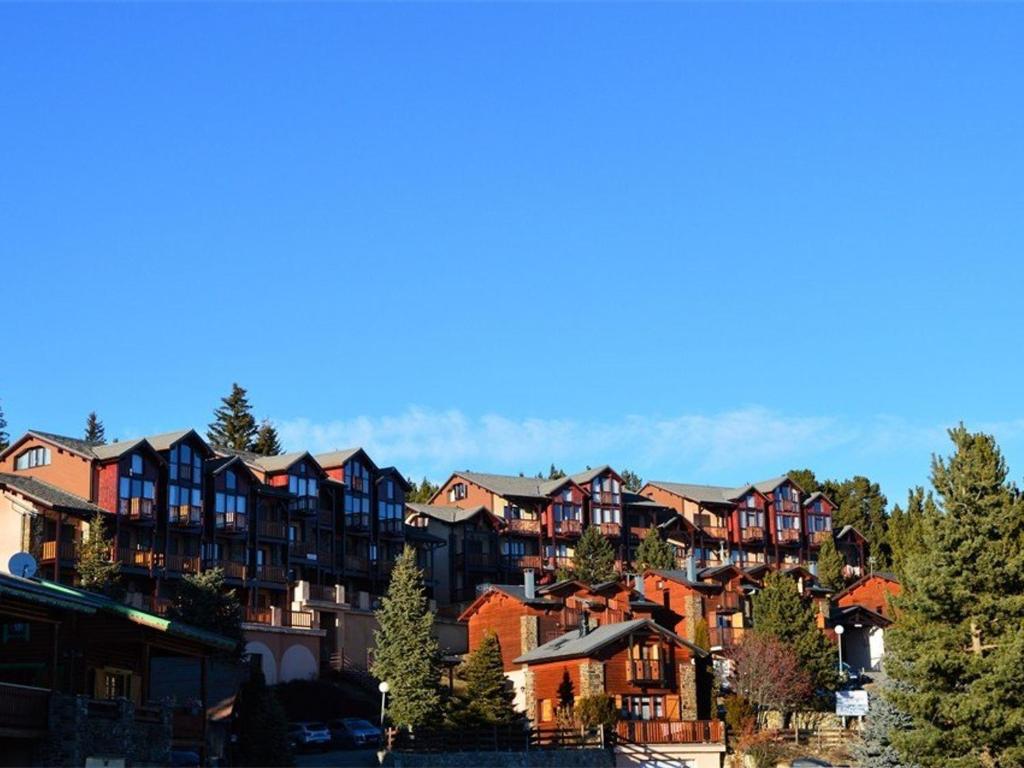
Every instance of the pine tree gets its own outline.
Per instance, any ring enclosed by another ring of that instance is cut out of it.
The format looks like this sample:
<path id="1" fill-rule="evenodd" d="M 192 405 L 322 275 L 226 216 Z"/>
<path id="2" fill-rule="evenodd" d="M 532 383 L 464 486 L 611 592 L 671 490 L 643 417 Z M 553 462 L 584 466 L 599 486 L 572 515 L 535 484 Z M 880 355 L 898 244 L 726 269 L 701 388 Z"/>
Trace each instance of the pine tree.
<path id="1" fill-rule="evenodd" d="M 635 565 L 642 571 L 650 569 L 672 569 L 675 559 L 671 545 L 661 537 L 655 527 L 651 526 L 645 534 L 635 553 L 634 560 Z"/>
<path id="2" fill-rule="evenodd" d="M 466 710 L 467 719 L 470 723 L 491 725 L 513 723 L 518 717 L 513 705 L 514 695 L 508 680 L 504 674 L 502 657 L 497 635 L 492 631 L 487 631 L 480 644 L 468 657 L 462 666 L 461 673 L 466 682 L 466 692 L 468 703 Z"/>
<path id="3" fill-rule="evenodd" d="M 105 433 L 105 429 L 103 423 L 99 420 L 95 411 L 88 414 L 84 435 L 84 439 L 89 442 L 100 444 L 106 444 Z"/>
<path id="4" fill-rule="evenodd" d="M 441 696 L 439 690 L 439 647 L 433 633 L 433 619 L 424 590 L 421 570 L 416 567 L 415 551 L 407 546 L 396 561 L 387 592 L 376 615 L 379 627 L 375 634 L 375 654 L 371 671 L 374 676 L 390 684 L 388 713 L 394 724 L 416 728 L 441 717 Z"/>
<path id="5" fill-rule="evenodd" d="M 937 522 L 939 514 L 931 491 L 927 492 L 919 486 L 908 492 L 906 512 L 897 504 L 891 512 L 888 525 L 889 529 L 889 541 L 892 553 L 893 570 L 902 577 L 903 564 L 915 554 L 920 553 L 924 545 L 926 529 L 934 526 Z"/>
<path id="6" fill-rule="evenodd" d="M 560 468 L 558 468 L 552 463 L 549 470 L 547 477 L 548 480 L 555 480 L 564 478 L 566 475 L 565 471 Z"/>
<path id="7" fill-rule="evenodd" d="M 77 566 L 79 577 L 79 584 L 83 589 L 110 595 L 116 588 L 119 576 L 120 563 L 113 558 L 113 539 L 107 535 L 105 515 L 97 510 L 90 520 L 88 534 L 79 547 Z"/>
<path id="8" fill-rule="evenodd" d="M 875 570 L 888 568 L 891 562 L 887 531 L 888 518 L 886 512 L 888 502 L 879 485 L 862 476 L 854 476 L 853 478 L 841 481 L 829 480 L 821 484 L 821 491 L 838 506 L 834 514 L 834 526 L 837 530 L 846 525 L 851 525 L 864 535 L 868 543 L 870 556 Z"/>
<path id="9" fill-rule="evenodd" d="M 572 569 L 575 577 L 586 584 L 592 585 L 611 580 L 615 577 L 615 553 L 610 543 L 600 531 L 599 526 L 591 525 L 584 530 L 575 548 Z"/>
<path id="10" fill-rule="evenodd" d="M 837 651 L 818 628 L 813 607 L 802 600 L 791 578 L 778 572 L 771 572 L 765 579 L 763 588 L 753 597 L 753 624 L 755 633 L 774 638 L 791 647 L 796 653 L 804 669 L 808 671 L 817 687 L 829 691 L 835 690 L 838 682 L 838 658 Z"/>
<path id="11" fill-rule="evenodd" d="M 643 486 L 643 482 L 640 475 L 628 469 L 624 469 L 621 474 L 621 475 L 625 489 L 634 493 L 638 493 Z"/>
<path id="12" fill-rule="evenodd" d="M 283 452 L 276 429 L 269 419 L 264 419 L 260 426 L 252 448 L 254 453 L 264 456 L 274 456 L 282 454 Z"/>
<path id="13" fill-rule="evenodd" d="M 935 524 L 924 527 L 922 547 L 911 550 L 902 565 L 903 594 L 893 602 L 898 621 L 886 632 L 887 672 L 899 685 L 889 694 L 892 703 L 911 718 L 911 728 L 891 735 L 901 755 L 926 767 L 1013 766 L 1024 764 L 1024 564 L 1024 509 L 1017 488 L 1008 482 L 1006 462 L 992 436 L 968 432 L 962 424 L 949 432 L 955 451 L 948 459 L 932 458 L 932 482 L 939 511 Z"/>
<path id="14" fill-rule="evenodd" d="M 792 481 L 805 493 L 809 495 L 821 490 L 821 486 L 818 481 L 814 472 L 811 469 L 805 468 L 803 469 L 795 469 L 791 470 L 787 473 L 787 477 Z"/>
<path id="15" fill-rule="evenodd" d="M 6 448 L 10 445 L 8 432 L 6 431 L 7 425 L 2 406 L 0 406 L 0 451 L 6 450 Z"/>
<path id="16" fill-rule="evenodd" d="M 907 731 L 912 725 L 911 719 L 894 707 L 887 694 L 893 684 L 887 680 L 879 688 L 877 692 L 869 693 L 869 714 L 865 720 L 860 739 L 853 743 L 852 756 L 860 768 L 917 768 L 913 763 L 903 761 L 893 741 L 893 736 L 898 733 Z"/>
<path id="17" fill-rule="evenodd" d="M 235 655 L 240 655 L 244 647 L 244 637 L 242 627 L 242 608 L 234 590 L 226 589 L 223 571 L 217 567 L 185 576 L 179 585 L 177 594 L 168 612 L 168 617 L 224 636 L 236 641 Z"/>
<path id="18" fill-rule="evenodd" d="M 824 539 L 819 549 L 817 563 L 817 578 L 825 586 L 833 590 L 840 590 L 844 584 L 843 570 L 845 562 L 842 556 L 838 551 L 832 536 L 828 535 Z"/>
<path id="19" fill-rule="evenodd" d="M 706 651 L 711 652 L 710 630 L 707 621 L 703 618 L 699 618 L 695 624 L 694 629 L 694 635 L 693 644 Z"/>
<path id="20" fill-rule="evenodd" d="M 252 450 L 257 431 L 257 425 L 247 398 L 246 390 L 233 382 L 231 395 L 221 399 L 223 405 L 214 411 L 215 419 L 209 426 L 207 436 L 212 444 L 226 447 L 231 449 L 247 451 Z"/>
<path id="21" fill-rule="evenodd" d="M 409 478 L 409 484 L 413 490 L 407 495 L 406 500 L 412 503 L 428 503 L 440 487 L 424 477 L 418 486 Z"/>

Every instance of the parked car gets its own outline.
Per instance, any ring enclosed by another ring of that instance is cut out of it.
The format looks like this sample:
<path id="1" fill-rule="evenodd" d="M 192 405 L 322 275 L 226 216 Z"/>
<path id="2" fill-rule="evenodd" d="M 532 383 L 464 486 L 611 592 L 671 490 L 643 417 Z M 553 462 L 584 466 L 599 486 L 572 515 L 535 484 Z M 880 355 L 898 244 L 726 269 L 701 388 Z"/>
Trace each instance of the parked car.
<path id="1" fill-rule="evenodd" d="M 333 740 L 338 744 L 349 747 L 356 748 L 374 746 L 380 746 L 382 742 L 382 730 L 365 719 L 355 718 L 343 718 L 331 722 L 330 729 Z"/>
<path id="2" fill-rule="evenodd" d="M 288 724 L 288 733 L 289 743 L 295 751 L 302 751 L 316 747 L 323 748 L 329 747 L 331 743 L 331 733 L 325 723 L 305 721 Z"/>

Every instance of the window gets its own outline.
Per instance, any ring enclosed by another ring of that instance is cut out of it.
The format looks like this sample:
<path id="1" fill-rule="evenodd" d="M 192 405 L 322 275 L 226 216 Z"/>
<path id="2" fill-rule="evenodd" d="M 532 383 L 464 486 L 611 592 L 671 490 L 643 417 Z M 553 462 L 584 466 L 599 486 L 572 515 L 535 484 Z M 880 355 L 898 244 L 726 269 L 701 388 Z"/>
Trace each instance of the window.
<path id="1" fill-rule="evenodd" d="M 746 528 L 753 527 L 763 527 L 763 513 L 757 510 L 743 510 L 741 517 L 742 527 Z"/>
<path id="2" fill-rule="evenodd" d="M 517 505 L 511 504 L 506 504 L 504 507 L 504 515 L 505 519 L 522 519 L 522 510 Z"/>
<path id="3" fill-rule="evenodd" d="M 131 689 L 131 673 L 127 671 L 115 670 L 108 670 L 104 672 L 103 681 L 103 689 L 102 694 L 104 699 L 129 698 Z"/>
<path id="4" fill-rule="evenodd" d="M 636 696 L 628 695 L 622 697 L 622 715 L 624 719 L 644 720 L 659 719 L 664 717 L 664 696 Z"/>
<path id="5" fill-rule="evenodd" d="M 525 542 L 518 540 L 503 540 L 500 545 L 502 554 L 509 556 L 521 556 L 525 555 Z"/>
<path id="6" fill-rule="evenodd" d="M 35 447 L 24 452 L 16 458 L 15 465 L 15 470 L 22 470 L 51 464 L 51 456 L 50 449 L 46 447 Z"/>
<path id="7" fill-rule="evenodd" d="M 143 462 L 141 454 L 137 453 L 132 453 L 130 460 L 130 472 L 134 475 L 141 475 L 143 472 Z"/>
<path id="8" fill-rule="evenodd" d="M 542 699 L 540 702 L 540 720 L 543 722 L 550 722 L 554 719 L 553 704 L 553 699 Z"/>
<path id="9" fill-rule="evenodd" d="M 467 495 L 467 487 L 465 483 L 455 483 L 449 491 L 449 500 L 453 501 L 465 499 Z"/>
<path id="10" fill-rule="evenodd" d="M 141 498 L 152 500 L 155 496 L 155 486 L 152 481 L 128 477 L 121 477 L 119 481 L 119 495 L 121 499 Z"/>

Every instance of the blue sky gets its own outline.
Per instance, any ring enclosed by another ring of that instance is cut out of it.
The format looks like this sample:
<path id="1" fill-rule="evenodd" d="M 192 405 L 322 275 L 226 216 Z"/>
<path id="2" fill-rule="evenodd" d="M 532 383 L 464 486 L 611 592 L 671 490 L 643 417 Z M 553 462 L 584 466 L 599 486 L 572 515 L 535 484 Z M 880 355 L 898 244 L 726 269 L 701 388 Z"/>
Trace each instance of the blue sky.
<path id="1" fill-rule="evenodd" d="M 1024 465 L 1024 413 L 1019 398 L 1024 154 L 1023 7 L 1006 4 L 320 4 L 0 5 L 0 251 L 6 359 L 0 393 L 12 434 L 31 426 L 76 434 L 93 408 L 117 437 L 205 423 L 235 379 L 248 387 L 258 413 L 276 420 L 288 447 L 330 448 L 365 442 L 380 462 L 439 479 L 453 468 L 535 472 L 554 461 L 570 469 L 608 461 L 651 478 L 736 483 L 807 465 L 828 476 L 868 474 L 894 498 L 926 477 L 930 452 L 945 449 L 943 429 L 959 420 L 997 433 L 1018 475 Z"/>

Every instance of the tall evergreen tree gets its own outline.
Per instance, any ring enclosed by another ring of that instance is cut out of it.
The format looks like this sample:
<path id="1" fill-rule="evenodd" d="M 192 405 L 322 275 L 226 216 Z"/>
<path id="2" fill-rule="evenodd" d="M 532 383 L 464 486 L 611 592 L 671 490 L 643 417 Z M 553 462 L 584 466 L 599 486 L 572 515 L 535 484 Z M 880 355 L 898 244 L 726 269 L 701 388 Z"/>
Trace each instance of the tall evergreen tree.
<path id="1" fill-rule="evenodd" d="M 116 589 L 120 570 L 120 563 L 113 558 L 113 539 L 107 534 L 106 521 L 103 513 L 97 511 L 90 519 L 88 533 L 80 545 L 76 567 L 79 575 L 79 584 L 83 589 L 109 595 Z"/>
<path id="2" fill-rule="evenodd" d="M 214 412 L 215 419 L 208 427 L 207 437 L 211 443 L 233 449 L 247 451 L 252 450 L 258 429 L 245 389 L 233 382 L 231 394 L 222 399 L 222 406 L 217 408 Z"/>
<path id="3" fill-rule="evenodd" d="M 178 591 L 168 613 L 168 617 L 224 636 L 236 641 L 234 655 L 241 655 L 244 648 L 244 637 L 242 627 L 242 608 L 234 590 L 226 589 L 223 571 L 217 567 L 194 574 L 187 574 L 179 584 Z"/>
<path id="4" fill-rule="evenodd" d="M 84 439 L 89 442 L 100 444 L 106 444 L 105 433 L 105 429 L 103 423 L 98 417 L 95 411 L 88 413 L 84 435 Z"/>
<path id="5" fill-rule="evenodd" d="M 643 486 L 643 481 L 639 474 L 628 469 L 623 469 L 621 475 L 625 489 L 634 493 L 638 493 Z"/>
<path id="6" fill-rule="evenodd" d="M 675 559 L 671 545 L 661 537 L 655 527 L 651 526 L 645 534 L 635 553 L 634 561 L 639 570 L 656 569 L 671 569 L 674 565 Z"/>
<path id="7" fill-rule="evenodd" d="M 252 448 L 253 452 L 263 456 L 274 456 L 282 454 L 283 452 L 276 429 L 269 419 L 264 419 L 261 423 Z"/>
<path id="8" fill-rule="evenodd" d="M 615 568 L 615 552 L 607 538 L 602 534 L 598 526 L 592 525 L 584 530 L 575 548 L 573 560 L 573 571 L 574 577 L 587 584 L 593 585 L 613 579 L 616 575 Z"/>
<path id="9" fill-rule="evenodd" d="M 897 575 L 902 575 L 903 566 L 915 553 L 920 553 L 924 545 L 926 529 L 932 527 L 937 523 L 939 514 L 931 491 L 927 492 L 920 485 L 908 492 L 907 506 L 905 511 L 897 504 L 889 517 L 889 541 L 892 554 L 893 568 Z"/>
<path id="10" fill-rule="evenodd" d="M 869 694 L 869 714 L 865 721 L 859 739 L 853 743 L 852 756 L 860 768 L 916 768 L 916 765 L 901 758 L 893 740 L 895 734 L 908 730 L 912 724 L 911 718 L 894 707 L 886 694 L 892 687 L 892 681 L 887 680 L 876 691 Z"/>
<path id="11" fill-rule="evenodd" d="M 834 525 L 838 529 L 846 525 L 853 525 L 867 540 L 875 570 L 887 569 L 891 563 L 890 550 L 887 534 L 887 517 L 886 510 L 888 502 L 879 485 L 862 476 L 855 476 L 844 481 L 828 480 L 821 484 L 821 490 L 838 506 L 834 516 Z"/>
<path id="12" fill-rule="evenodd" d="M 939 512 L 934 525 L 924 527 L 922 547 L 912 550 L 902 565 L 903 594 L 894 600 L 897 620 L 886 634 L 888 673 L 900 684 L 890 694 L 892 703 L 912 718 L 909 730 L 893 733 L 893 740 L 904 759 L 912 758 L 926 768 L 1024 765 L 1024 599 L 1024 505 L 1015 486 L 1008 482 L 1006 462 L 992 436 L 969 432 L 962 424 L 949 432 L 955 450 L 949 458 L 932 458 L 932 480 Z"/>
<path id="13" fill-rule="evenodd" d="M 0 404 L 0 451 L 4 450 L 10 445 L 8 432 L 6 431 L 7 425 L 2 406 Z"/>
<path id="14" fill-rule="evenodd" d="M 432 482 L 425 476 L 418 485 L 409 478 L 409 484 L 413 490 L 407 495 L 406 500 L 412 503 L 428 503 L 440 487 Z"/>
<path id="15" fill-rule="evenodd" d="M 550 466 L 549 471 L 547 477 L 548 480 L 555 480 L 564 478 L 566 475 L 565 471 L 557 467 L 552 463 Z"/>
<path id="16" fill-rule="evenodd" d="M 388 715 L 395 724 L 410 727 L 422 726 L 440 718 L 439 663 L 439 647 L 433 633 L 433 618 L 423 586 L 422 573 L 416 566 L 415 551 L 407 546 L 396 561 L 387 592 L 376 615 L 379 627 L 375 634 L 375 654 L 371 672 L 378 679 L 390 683 Z"/>
<path id="17" fill-rule="evenodd" d="M 821 486 L 818 481 L 814 472 L 808 468 L 796 469 L 791 470 L 787 473 L 787 477 L 795 483 L 807 494 L 811 494 L 821 490 Z"/>
<path id="18" fill-rule="evenodd" d="M 517 718 L 517 714 L 513 706 L 514 694 L 504 672 L 501 652 L 497 635 L 492 631 L 487 631 L 480 644 L 468 657 L 462 666 L 461 673 L 466 682 L 466 694 L 468 701 L 465 713 L 469 723 L 490 725 L 513 723 Z"/>
<path id="19" fill-rule="evenodd" d="M 772 637 L 791 647 L 800 659 L 801 664 L 811 676 L 817 688 L 831 691 L 836 689 L 838 681 L 838 653 L 817 626 L 814 608 L 801 598 L 792 579 L 776 571 L 768 574 L 764 582 L 764 588 L 753 596 L 753 620 L 754 632 L 760 635 Z"/>
<path id="20" fill-rule="evenodd" d="M 832 536 L 828 535 L 824 539 L 819 549 L 817 564 L 817 578 L 825 586 L 833 590 L 840 590 L 844 584 L 843 570 L 845 562 L 842 556 L 838 551 Z"/>

